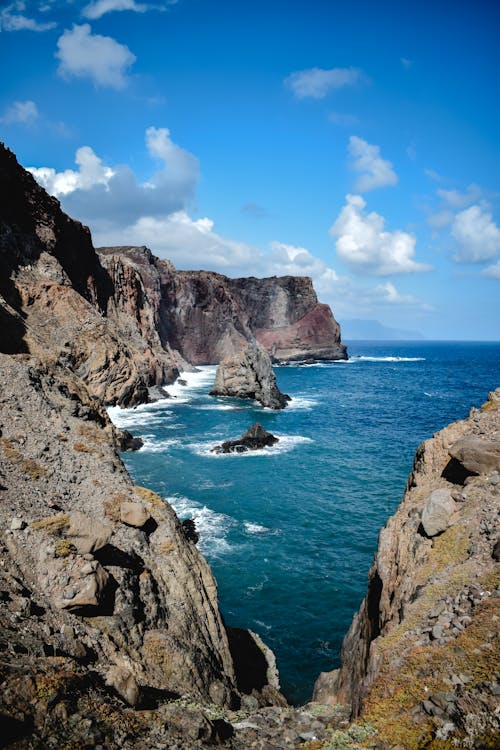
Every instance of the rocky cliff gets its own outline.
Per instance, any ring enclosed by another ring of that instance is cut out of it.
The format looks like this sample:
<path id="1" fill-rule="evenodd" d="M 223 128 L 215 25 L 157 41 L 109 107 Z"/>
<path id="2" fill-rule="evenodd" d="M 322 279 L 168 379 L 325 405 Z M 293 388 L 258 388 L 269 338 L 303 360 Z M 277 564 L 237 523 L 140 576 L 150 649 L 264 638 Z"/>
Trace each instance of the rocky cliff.
<path id="1" fill-rule="evenodd" d="M 378 549 L 368 582 L 368 592 L 343 643 L 341 671 L 321 675 L 315 688 L 315 699 L 321 702 L 352 704 L 353 714 L 371 722 L 389 745 L 405 748 L 497 747 L 500 740 L 500 724 L 496 712 L 500 687 L 498 683 L 500 602 L 499 541 L 498 517 L 500 501 L 500 389 L 490 394 L 488 402 L 464 421 L 453 423 L 422 444 L 418 450 L 403 502 L 380 534 Z"/>

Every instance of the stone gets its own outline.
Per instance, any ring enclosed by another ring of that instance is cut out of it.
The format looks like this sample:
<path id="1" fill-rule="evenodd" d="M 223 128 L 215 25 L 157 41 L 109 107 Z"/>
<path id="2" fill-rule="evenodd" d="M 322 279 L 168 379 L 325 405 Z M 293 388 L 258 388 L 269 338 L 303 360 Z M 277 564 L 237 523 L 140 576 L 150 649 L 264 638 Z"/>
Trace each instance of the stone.
<path id="1" fill-rule="evenodd" d="M 458 461 L 466 470 L 475 474 L 483 474 L 493 471 L 500 471 L 500 441 L 488 440 L 472 435 L 461 438 L 455 442 L 449 450 L 450 456 Z"/>
<path id="2" fill-rule="evenodd" d="M 97 608 L 101 605 L 109 579 L 109 575 L 105 569 L 95 560 L 92 564 L 92 571 L 87 575 L 82 576 L 82 567 L 77 559 L 70 570 L 70 579 L 71 585 L 66 587 L 62 593 L 62 597 L 56 598 L 55 603 L 58 608 L 73 611 L 89 608 Z"/>
<path id="3" fill-rule="evenodd" d="M 120 451 L 125 452 L 130 451 L 134 451 L 138 450 L 143 447 L 144 443 L 142 439 L 138 437 L 134 437 L 128 430 L 122 429 L 118 431 L 118 443 Z"/>
<path id="4" fill-rule="evenodd" d="M 278 410 L 284 408 L 290 399 L 279 391 L 269 354 L 262 347 L 255 343 L 250 343 L 244 350 L 237 354 L 223 360 L 218 367 L 214 385 L 209 395 L 232 397 L 258 400 L 263 406 Z"/>
<path id="5" fill-rule="evenodd" d="M 131 502 L 125 502 L 120 505 L 120 520 L 125 524 L 132 527 L 141 528 L 148 522 L 151 517 L 150 513 L 144 506 L 139 503 Z"/>
<path id="6" fill-rule="evenodd" d="M 452 515 L 455 510 L 455 503 L 449 491 L 445 489 L 437 489 L 432 492 L 428 501 L 423 510 L 421 519 L 424 530 L 428 537 L 433 537 L 447 529 Z"/>
<path id="7" fill-rule="evenodd" d="M 106 677 L 106 684 L 114 688 L 118 693 L 129 705 L 134 706 L 138 703 L 140 695 L 140 690 L 137 682 L 131 671 L 122 666 L 114 665 L 109 668 Z"/>
<path id="8" fill-rule="evenodd" d="M 102 548 L 108 544 L 112 535 L 112 531 L 111 527 L 95 518 L 87 515 L 79 511 L 75 511 L 69 515 L 69 527 L 65 534 L 75 547 L 78 553 L 83 554 L 94 552 Z"/>
<path id="9" fill-rule="evenodd" d="M 23 530 L 27 526 L 26 522 L 22 519 L 17 517 L 14 517 L 11 522 L 10 527 L 11 530 Z"/>
<path id="10" fill-rule="evenodd" d="M 237 453 L 241 453 L 253 450 L 257 450 L 274 445 L 280 440 L 275 436 L 265 430 L 260 423 L 254 423 L 239 439 L 231 441 L 226 441 L 220 445 L 214 447 L 210 451 L 218 454 Z"/>
<path id="11" fill-rule="evenodd" d="M 496 561 L 500 561 L 500 539 L 497 539 L 497 540 L 494 545 L 492 551 L 492 558 Z"/>

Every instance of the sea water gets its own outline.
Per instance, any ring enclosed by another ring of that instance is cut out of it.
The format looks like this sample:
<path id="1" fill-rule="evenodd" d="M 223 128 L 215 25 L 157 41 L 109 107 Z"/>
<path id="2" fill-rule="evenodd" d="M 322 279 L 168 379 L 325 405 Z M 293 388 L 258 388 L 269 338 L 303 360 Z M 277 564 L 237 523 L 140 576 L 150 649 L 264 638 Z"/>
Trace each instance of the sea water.
<path id="1" fill-rule="evenodd" d="M 274 412 L 249 401 L 208 396 L 215 374 L 215 367 L 203 367 L 196 373 L 183 374 L 188 386 L 167 387 L 173 398 L 131 410 L 110 409 L 112 420 L 144 439 L 143 449 L 122 456 L 135 481 L 154 490 L 172 504 L 181 519 L 194 518 L 200 537 L 198 547 L 209 561 L 218 583 L 220 605 L 227 625 L 253 629 L 276 653 L 283 691 L 291 702 L 307 701 L 319 672 L 339 667 L 341 642 L 366 591 L 367 575 L 376 548 L 379 531 L 401 500 L 417 445 L 451 421 L 462 418 L 485 401 L 489 391 L 500 385 L 500 344 L 478 343 L 398 342 L 382 343 L 354 342 L 349 345 L 349 361 L 277 367 L 275 371 L 280 389 L 292 397 L 285 411 Z M 247 454 L 215 455 L 210 449 L 225 440 L 239 437 L 256 420 L 280 439 L 278 445 Z"/>

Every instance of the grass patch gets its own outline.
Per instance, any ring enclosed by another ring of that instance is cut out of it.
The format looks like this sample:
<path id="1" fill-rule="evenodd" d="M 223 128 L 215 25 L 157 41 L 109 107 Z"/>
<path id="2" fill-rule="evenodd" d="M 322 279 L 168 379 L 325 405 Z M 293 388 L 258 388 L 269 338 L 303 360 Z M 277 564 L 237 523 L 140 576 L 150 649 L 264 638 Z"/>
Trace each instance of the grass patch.
<path id="1" fill-rule="evenodd" d="M 64 538 L 56 539 L 55 546 L 55 557 L 62 558 L 67 557 L 72 554 L 76 553 L 76 548 L 69 540 Z"/>
<path id="2" fill-rule="evenodd" d="M 117 522 L 120 521 L 120 508 L 123 503 L 130 501 L 130 497 L 124 493 L 118 492 L 113 495 L 108 499 L 103 502 L 103 504 L 105 515 L 113 521 Z"/>
<path id="3" fill-rule="evenodd" d="M 52 534 L 57 534 L 70 525 L 69 516 L 65 514 L 57 514 L 59 515 L 44 518 L 31 523 L 31 528 L 35 530 L 44 530 Z"/>
<path id="4" fill-rule="evenodd" d="M 93 452 L 93 449 L 87 445 L 80 441 L 76 441 L 73 445 L 73 449 L 78 452 L 85 453 L 89 453 Z"/>
<path id="5" fill-rule="evenodd" d="M 136 485 L 135 488 L 136 494 L 143 500 L 147 502 L 151 505 L 158 508 L 165 510 L 165 504 L 162 498 L 158 494 L 147 488 Z"/>
<path id="6" fill-rule="evenodd" d="M 46 476 L 47 470 L 36 461 L 32 459 L 25 459 L 16 446 L 16 442 L 6 438 L 0 438 L 0 446 L 6 458 L 11 462 L 19 466 L 20 471 L 35 480 Z"/>

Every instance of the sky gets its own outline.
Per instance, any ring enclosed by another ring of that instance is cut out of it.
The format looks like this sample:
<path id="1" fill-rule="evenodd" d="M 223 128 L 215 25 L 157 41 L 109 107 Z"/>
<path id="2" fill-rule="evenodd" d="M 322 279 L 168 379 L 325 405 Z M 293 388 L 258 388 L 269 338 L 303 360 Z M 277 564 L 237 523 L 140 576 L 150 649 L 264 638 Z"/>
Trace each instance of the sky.
<path id="1" fill-rule="evenodd" d="M 417 3 L 365 0 L 350 3 L 331 0 L 230 2 L 223 0 L 1 0 L 0 5 L 0 137 L 68 213 L 91 227 L 95 245 L 145 245 L 180 269 L 207 269 L 233 276 L 311 275 L 320 300 L 330 304 L 338 320 L 369 319 L 387 326 L 420 331 L 428 339 L 500 340 L 500 3 L 495 0 L 423 0 Z"/>

